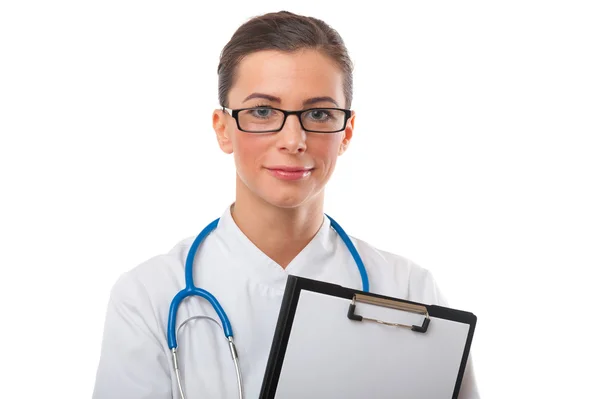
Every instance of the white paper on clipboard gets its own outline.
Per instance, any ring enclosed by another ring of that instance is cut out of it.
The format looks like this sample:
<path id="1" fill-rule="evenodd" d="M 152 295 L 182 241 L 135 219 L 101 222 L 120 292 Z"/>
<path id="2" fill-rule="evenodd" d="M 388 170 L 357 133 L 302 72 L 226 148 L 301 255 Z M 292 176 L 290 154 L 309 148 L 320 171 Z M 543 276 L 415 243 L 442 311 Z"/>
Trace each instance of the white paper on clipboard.
<path id="1" fill-rule="evenodd" d="M 357 399 L 372 398 L 447 399 L 452 397 L 470 328 L 470 324 L 432 317 L 426 333 L 419 333 L 409 329 L 369 322 L 357 322 L 347 318 L 349 299 L 303 290 L 300 294 L 280 373 L 275 397 L 284 399 L 309 398 L 334 398 Z M 360 303 L 356 305 L 357 312 L 365 316 L 393 322 L 420 325 L 423 320 L 421 315 L 383 307 Z"/>

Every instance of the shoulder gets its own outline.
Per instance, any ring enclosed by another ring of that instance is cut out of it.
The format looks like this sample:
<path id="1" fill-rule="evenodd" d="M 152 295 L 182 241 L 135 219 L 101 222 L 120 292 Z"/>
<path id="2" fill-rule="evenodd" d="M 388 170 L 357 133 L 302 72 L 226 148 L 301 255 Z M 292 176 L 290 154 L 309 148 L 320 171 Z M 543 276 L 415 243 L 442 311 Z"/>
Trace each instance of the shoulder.
<path id="1" fill-rule="evenodd" d="M 446 300 L 440 290 L 433 274 L 430 270 L 399 254 L 380 249 L 363 240 L 352 237 L 358 251 L 365 263 L 372 283 L 373 291 L 383 294 L 427 304 L 446 305 Z"/>
<path id="2" fill-rule="evenodd" d="M 131 269 L 124 272 L 119 276 L 111 288 L 110 299 L 111 303 L 152 312 L 154 317 L 161 317 L 161 313 L 168 310 L 168 306 L 172 297 L 182 286 L 184 279 L 183 271 L 187 252 L 194 238 L 187 238 L 177 243 L 170 251 L 155 256 L 144 261 Z"/>

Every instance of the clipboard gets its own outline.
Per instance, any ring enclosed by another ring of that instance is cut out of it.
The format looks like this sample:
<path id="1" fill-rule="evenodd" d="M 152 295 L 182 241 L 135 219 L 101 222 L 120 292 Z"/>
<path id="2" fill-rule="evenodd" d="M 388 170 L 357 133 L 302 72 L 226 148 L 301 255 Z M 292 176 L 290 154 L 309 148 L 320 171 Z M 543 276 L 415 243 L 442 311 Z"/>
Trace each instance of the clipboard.
<path id="1" fill-rule="evenodd" d="M 333 398 L 356 399 L 360 398 L 457 399 L 472 343 L 477 317 L 472 313 L 435 305 L 428 305 L 352 289 L 329 283 L 290 275 L 287 282 L 259 399 Z"/>

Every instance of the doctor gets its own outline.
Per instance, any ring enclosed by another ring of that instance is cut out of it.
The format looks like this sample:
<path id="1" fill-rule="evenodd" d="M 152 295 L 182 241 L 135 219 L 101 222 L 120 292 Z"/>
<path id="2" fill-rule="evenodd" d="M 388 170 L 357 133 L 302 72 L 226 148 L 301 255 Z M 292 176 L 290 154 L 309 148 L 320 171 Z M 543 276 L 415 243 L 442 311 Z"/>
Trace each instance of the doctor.
<path id="1" fill-rule="evenodd" d="M 361 279 L 352 256 L 323 211 L 325 187 L 334 170 L 337 158 L 347 150 L 354 133 L 355 112 L 350 110 L 352 98 L 352 67 L 345 45 L 337 32 L 320 20 L 283 12 L 256 17 L 240 27 L 223 50 L 218 68 L 220 108 L 213 112 L 213 126 L 220 149 L 233 156 L 237 172 L 235 202 L 225 208 L 216 227 L 199 246 L 193 262 L 194 283 L 216 297 L 229 318 L 235 336 L 244 396 L 253 399 L 259 394 L 287 276 L 292 274 L 361 289 Z M 185 287 L 184 264 L 195 236 L 179 242 L 169 253 L 156 256 L 126 273 L 117 281 L 111 292 L 94 392 L 94 399 L 168 399 L 181 397 L 167 338 L 167 327 L 171 302 L 176 294 Z M 182 387 L 186 398 L 238 398 L 238 386 L 234 364 L 216 312 L 207 300 L 191 296 L 182 302 L 177 312 L 177 327 L 189 320 L 178 332 L 177 338 Z M 368 272 L 371 292 L 431 304 L 446 304 L 430 272 L 400 256 L 379 250 L 356 238 L 352 238 Z M 479 398 L 470 362 L 461 389 L 461 398 Z M 285 111 L 304 111 L 286 116 Z"/>

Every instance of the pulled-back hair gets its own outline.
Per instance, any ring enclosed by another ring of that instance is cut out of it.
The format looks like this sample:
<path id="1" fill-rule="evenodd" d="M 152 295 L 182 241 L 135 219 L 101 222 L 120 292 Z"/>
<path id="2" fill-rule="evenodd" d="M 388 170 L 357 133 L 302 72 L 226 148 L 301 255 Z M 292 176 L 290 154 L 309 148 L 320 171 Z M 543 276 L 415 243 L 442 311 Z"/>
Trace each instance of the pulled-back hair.
<path id="1" fill-rule="evenodd" d="M 287 52 L 292 52 L 303 49 L 314 49 L 331 58 L 339 67 L 344 75 L 344 94 L 347 108 L 351 107 L 353 88 L 353 65 L 344 42 L 338 32 L 321 20 L 311 17 L 302 16 L 286 11 L 281 11 L 276 13 L 269 13 L 251 19 L 239 27 L 222 50 L 218 70 L 218 91 L 219 101 L 222 106 L 228 106 L 228 95 L 235 79 L 236 70 L 241 60 L 252 53 L 265 50 L 275 50 Z"/>

